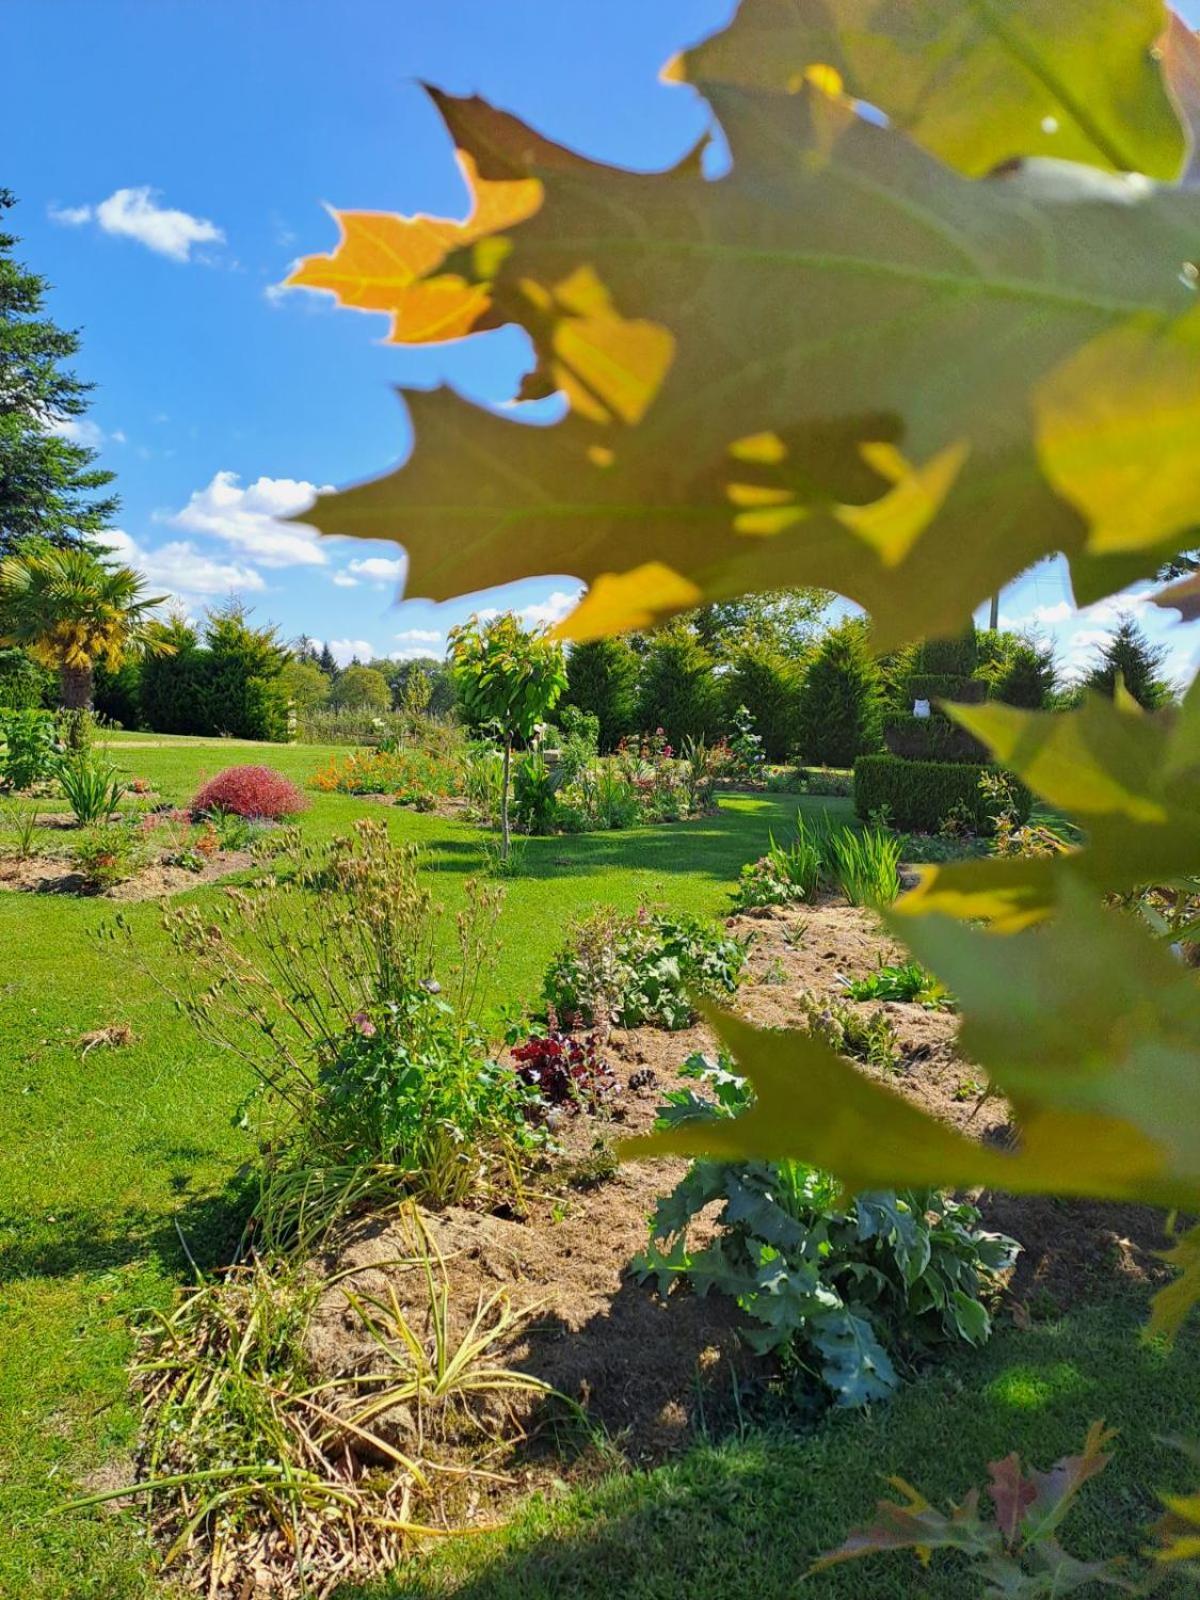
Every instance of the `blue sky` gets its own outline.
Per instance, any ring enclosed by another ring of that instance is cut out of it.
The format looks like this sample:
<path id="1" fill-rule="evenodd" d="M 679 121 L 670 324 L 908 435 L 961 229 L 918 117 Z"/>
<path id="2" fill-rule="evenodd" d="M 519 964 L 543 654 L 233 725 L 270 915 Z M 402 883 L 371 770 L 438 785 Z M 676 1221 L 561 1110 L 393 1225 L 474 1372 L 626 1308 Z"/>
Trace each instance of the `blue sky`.
<path id="1" fill-rule="evenodd" d="M 536 619 L 561 615 L 578 587 L 565 575 L 444 606 L 394 600 L 402 565 L 398 548 L 322 540 L 273 519 L 305 504 L 313 486 L 340 485 L 377 472 L 407 453 L 410 434 L 391 385 L 449 382 L 471 397 L 492 402 L 509 397 L 526 358 L 522 337 L 509 329 L 447 347 L 410 352 L 379 343 L 387 323 L 331 310 L 327 296 L 273 291 L 296 255 L 331 248 L 336 232 L 322 205 L 461 215 L 466 201 L 449 142 L 418 81 L 483 95 L 593 158 L 653 169 L 678 157 L 705 128 L 704 108 L 691 93 L 658 83 L 661 62 L 729 16 L 733 0 L 391 0 L 4 0 L 7 71 L 0 121 L 4 181 L 21 201 L 11 218 L 25 261 L 52 281 L 51 314 L 84 332 L 78 371 L 99 385 L 86 433 L 118 475 L 123 504 L 116 548 L 195 612 L 235 590 L 289 637 L 306 630 L 342 655 L 438 653 L 447 627 L 479 607 L 513 607 Z M 1005 620 L 1054 635 L 1068 664 L 1084 661 L 1117 607 L 1075 614 L 1062 564 L 1048 564 L 1004 595 Z M 1171 648 L 1174 671 L 1200 666 L 1200 639 L 1135 596 L 1132 603 Z M 1183 9 L 1200 22 L 1200 0 Z"/>

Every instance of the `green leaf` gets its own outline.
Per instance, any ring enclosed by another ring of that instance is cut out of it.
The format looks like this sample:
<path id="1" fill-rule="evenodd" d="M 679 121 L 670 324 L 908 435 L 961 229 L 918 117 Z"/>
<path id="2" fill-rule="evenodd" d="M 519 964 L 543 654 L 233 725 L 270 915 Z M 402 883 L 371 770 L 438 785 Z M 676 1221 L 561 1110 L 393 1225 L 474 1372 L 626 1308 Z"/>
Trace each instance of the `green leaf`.
<path id="1" fill-rule="evenodd" d="M 682 75 L 702 88 L 715 81 L 788 92 L 816 68 L 834 68 L 848 95 L 873 104 L 926 149 L 970 175 L 980 176 L 1016 157 L 1047 156 L 1171 180 L 1181 172 L 1187 144 L 1152 51 L 1168 18 L 1160 0 L 927 0 L 920 6 L 880 0 L 743 0 L 732 26 L 685 55 Z"/>
<path id="2" fill-rule="evenodd" d="M 924 869 L 919 886 L 896 903 L 897 913 L 914 918 L 930 912 L 991 920 L 997 929 L 1011 931 L 1049 915 L 1069 883 L 1086 883 L 1103 892 L 1122 891 L 1200 873 L 1200 682 L 1197 678 L 1181 707 L 1150 714 L 1131 703 L 1090 696 L 1082 709 L 1071 713 L 1025 712 L 994 702 L 978 706 L 946 706 L 947 713 L 987 746 L 997 762 L 1020 776 L 1041 798 L 1062 811 L 1087 832 L 1083 849 L 1052 859 L 982 860 Z"/>
<path id="3" fill-rule="evenodd" d="M 537 180 L 545 198 L 482 262 L 475 244 L 443 264 L 465 281 L 485 271 L 488 310 L 479 327 L 509 320 L 528 328 L 539 362 L 529 392 L 565 387 L 572 409 L 560 424 L 533 427 L 471 406 L 445 391 L 410 396 L 416 447 L 401 469 L 344 493 L 322 496 L 303 519 L 326 532 L 402 541 L 408 549 L 410 593 L 436 599 L 539 574 L 573 572 L 592 586 L 566 630 L 579 639 L 649 624 L 704 601 L 810 582 L 837 589 L 872 612 L 879 646 L 959 626 L 977 602 L 1043 553 L 1066 551 L 1078 588 L 1090 596 L 1128 582 L 1183 546 L 1200 515 L 1200 362 L 1194 292 L 1183 270 L 1200 235 L 1200 195 L 1066 166 L 1034 167 L 1000 182 L 971 182 L 943 166 L 894 130 L 870 125 L 811 85 L 789 95 L 717 84 L 706 87 L 733 150 L 733 171 L 713 183 L 688 162 L 665 174 L 632 174 L 583 162 L 478 101 L 438 100 L 456 141 L 487 181 Z M 650 363 L 630 329 L 665 333 Z M 1120 479 L 1095 492 L 1097 473 L 1118 470 Z"/>

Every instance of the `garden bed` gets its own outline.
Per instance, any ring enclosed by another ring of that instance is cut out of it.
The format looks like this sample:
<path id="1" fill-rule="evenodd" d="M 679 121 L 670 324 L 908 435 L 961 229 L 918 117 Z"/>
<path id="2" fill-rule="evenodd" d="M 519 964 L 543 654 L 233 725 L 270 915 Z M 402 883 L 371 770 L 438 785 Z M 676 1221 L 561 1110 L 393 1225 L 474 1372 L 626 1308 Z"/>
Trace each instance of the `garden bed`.
<path id="1" fill-rule="evenodd" d="M 15 856 L 0 856 L 0 892 L 7 891 L 99 897 L 120 901 L 138 901 L 171 896 L 248 869 L 255 859 L 249 849 L 216 852 L 197 869 L 157 862 L 148 863 L 123 881 L 108 887 L 96 886 L 65 857 L 45 853 L 21 859 Z"/>
<path id="2" fill-rule="evenodd" d="M 752 1357 L 738 1338 L 739 1312 L 720 1294 L 700 1298 L 679 1287 L 665 1297 L 637 1284 L 629 1263 L 647 1244 L 647 1218 L 687 1167 L 676 1159 L 614 1165 L 615 1142 L 648 1130 L 665 1091 L 676 1086 L 679 1067 L 693 1051 L 716 1054 L 716 1039 L 705 1026 L 671 1032 L 649 1027 L 612 1031 L 605 1053 L 622 1088 L 609 1113 L 571 1117 L 560 1130 L 561 1154 L 535 1179 L 523 1213 L 490 1214 L 459 1208 L 423 1213 L 430 1237 L 446 1263 L 451 1328 L 462 1337 L 481 1302 L 502 1288 L 516 1310 L 536 1305 L 536 1314 L 493 1352 L 510 1369 L 534 1375 L 579 1405 L 628 1460 L 640 1465 L 662 1460 L 686 1445 L 700 1427 L 718 1430 L 771 1374 L 771 1364 Z M 895 1068 L 876 1071 L 890 1087 L 973 1137 L 1000 1142 L 1012 1136 L 1007 1104 L 985 1093 L 981 1073 L 956 1050 L 957 1015 L 906 1002 L 846 1001 L 843 984 L 902 956 L 871 912 L 833 901 L 729 918 L 730 932 L 753 936 L 745 981 L 734 1006 L 758 1027 L 802 1027 L 804 993 L 888 1018 L 899 1053 Z M 1113 1286 L 1162 1281 L 1168 1274 L 1151 1252 L 1163 1247 L 1163 1215 L 1153 1209 L 984 1193 L 977 1199 L 987 1227 L 1012 1235 L 1023 1247 L 1000 1310 L 1019 1325 Z M 401 1225 L 376 1216 L 352 1225 L 318 1265 L 330 1281 L 311 1326 L 311 1352 L 319 1377 L 329 1381 L 371 1366 L 373 1344 L 349 1309 L 345 1292 L 386 1297 L 390 1285 L 418 1324 L 428 1301 L 422 1278 L 393 1264 L 404 1252 Z M 542 1396 L 521 1393 L 506 1400 L 507 1416 L 489 1419 L 510 1443 L 495 1459 L 516 1476 L 510 1495 L 572 1470 L 571 1457 L 548 1448 L 543 1425 L 564 1415 Z M 403 1450 L 414 1419 L 406 1413 L 388 1419 L 391 1442 Z M 474 1502 L 463 1521 L 495 1513 L 499 1488 Z"/>

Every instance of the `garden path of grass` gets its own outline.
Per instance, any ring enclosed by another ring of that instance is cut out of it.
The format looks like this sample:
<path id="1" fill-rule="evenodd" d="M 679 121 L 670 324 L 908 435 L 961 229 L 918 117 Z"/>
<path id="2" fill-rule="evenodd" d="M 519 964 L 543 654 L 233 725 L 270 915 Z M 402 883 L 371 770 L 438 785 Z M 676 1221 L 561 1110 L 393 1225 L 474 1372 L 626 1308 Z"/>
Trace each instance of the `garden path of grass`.
<path id="1" fill-rule="evenodd" d="M 182 1239 L 203 1266 L 222 1261 L 245 1214 L 237 1173 L 250 1151 L 232 1116 L 248 1086 L 244 1070 L 202 1045 L 161 994 L 143 986 L 117 947 L 90 937 L 117 909 L 106 902 L 0 893 L 0 1598 L 132 1600 L 158 1592 L 132 1516 L 54 1514 L 80 1478 L 121 1455 L 137 1425 L 124 1385 L 129 1315 L 139 1306 L 164 1303 L 188 1269 Z M 980 1479 L 987 1456 L 1026 1448 L 1040 1464 L 1076 1444 L 1092 1415 L 1123 1426 L 1117 1462 L 1073 1527 L 1082 1552 L 1137 1547 L 1136 1524 L 1152 1504 L 1155 1486 L 1182 1483 L 1181 1470 L 1156 1435 L 1200 1433 L 1195 1336 L 1168 1354 L 1135 1343 L 1139 1307 L 1117 1300 L 1022 1334 L 1006 1328 L 985 1351 L 951 1362 L 872 1418 L 838 1418 L 812 1435 L 762 1436 L 692 1452 L 679 1466 L 624 1477 L 524 1510 L 505 1532 L 454 1546 L 372 1594 L 411 1597 L 456 1593 L 478 1600 L 607 1595 L 618 1582 L 631 1599 L 791 1595 L 805 1560 L 870 1507 L 881 1471 L 901 1471 L 942 1495 Z M 508 884 L 497 999 L 531 1000 L 568 917 L 595 899 L 632 909 L 645 896 L 700 914 L 719 914 L 738 869 L 792 822 L 794 796 L 726 796 L 719 816 L 692 824 L 530 842 L 523 875 Z M 483 865 L 482 836 L 468 824 L 318 795 L 302 823 L 309 837 L 325 837 L 368 815 L 426 848 L 440 898 L 453 910 L 467 875 Z M 265 749 L 166 739 L 114 743 L 113 757 L 177 802 L 229 761 L 263 760 L 303 782 L 330 752 L 298 747 Z M 812 1595 L 960 1595 L 952 1579 L 914 1579 L 908 1566 L 837 1573 L 805 1588 Z M 79 1035 L 117 1021 L 134 1027 L 133 1047 L 80 1054 Z M 124 912 L 149 947 L 161 949 L 157 906 L 142 902 Z M 193 897 L 210 904 L 220 891 L 207 887 Z"/>

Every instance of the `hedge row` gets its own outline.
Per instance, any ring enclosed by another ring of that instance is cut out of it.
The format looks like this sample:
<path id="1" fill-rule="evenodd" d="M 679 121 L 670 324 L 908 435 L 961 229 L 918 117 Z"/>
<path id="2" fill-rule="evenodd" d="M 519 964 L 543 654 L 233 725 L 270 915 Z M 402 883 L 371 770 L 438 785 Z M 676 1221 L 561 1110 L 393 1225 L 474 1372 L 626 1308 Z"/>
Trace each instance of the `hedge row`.
<path id="1" fill-rule="evenodd" d="M 892 755 L 869 755 L 858 758 L 854 770 L 855 811 L 864 819 L 886 808 L 892 826 L 903 831 L 936 832 L 948 815 L 967 813 L 978 832 L 989 832 L 994 822 L 978 783 L 982 774 L 999 769 L 984 764 L 908 760 Z M 1012 787 L 1017 818 L 1022 824 L 1028 819 L 1034 800 L 1029 790 L 1010 774 L 1006 774 Z"/>

